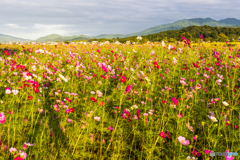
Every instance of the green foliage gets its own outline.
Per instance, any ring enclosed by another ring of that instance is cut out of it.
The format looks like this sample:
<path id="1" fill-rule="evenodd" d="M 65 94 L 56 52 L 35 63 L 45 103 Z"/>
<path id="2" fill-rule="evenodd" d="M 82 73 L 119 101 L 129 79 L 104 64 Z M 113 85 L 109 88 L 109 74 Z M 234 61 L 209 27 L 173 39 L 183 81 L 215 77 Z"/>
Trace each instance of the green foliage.
<path id="1" fill-rule="evenodd" d="M 234 41 L 231 39 L 237 40 L 240 34 L 240 28 L 236 28 L 232 27 L 229 28 L 225 27 L 211 27 L 206 25 L 204 26 L 191 26 L 177 30 L 166 31 L 154 34 L 150 34 L 142 37 L 143 39 L 139 42 L 144 43 L 148 41 L 157 42 L 164 40 L 170 42 L 175 42 L 178 40 L 182 40 L 182 37 L 184 37 L 190 40 L 190 41 L 197 42 L 200 40 L 199 38 L 201 34 L 202 34 L 206 41 L 219 41 L 224 42 L 228 39 Z M 119 42 L 124 43 L 127 41 L 136 42 L 137 40 L 137 36 L 131 36 L 133 37 L 119 38 L 118 40 Z M 102 42 L 100 41 L 108 40 L 109 42 L 113 42 L 117 39 L 105 39 L 101 38 L 103 39 L 92 39 L 88 40 L 89 42 L 93 41 L 97 41 Z"/>
<path id="2" fill-rule="evenodd" d="M 218 41 L 223 41 L 221 42 L 226 41 L 227 41 L 228 37 L 223 33 L 221 33 L 220 32 Z"/>
<path id="3" fill-rule="evenodd" d="M 181 40 L 182 36 L 187 38 L 190 40 L 198 41 L 199 40 L 199 36 L 202 34 L 204 38 L 207 38 L 208 40 L 215 41 L 220 41 L 224 42 L 229 37 L 233 37 L 231 38 L 237 39 L 238 36 L 239 38 L 240 32 L 240 28 L 236 28 L 232 27 L 229 28 L 225 27 L 212 27 L 208 26 L 204 25 L 206 26 L 192 26 L 188 27 L 178 30 L 166 31 L 154 34 L 152 34 L 145 36 L 141 36 L 144 38 L 150 39 L 148 40 L 151 41 L 158 41 L 165 40 L 167 36 L 167 39 L 172 38 L 176 40 Z M 225 36 L 219 34 L 223 33 Z"/>

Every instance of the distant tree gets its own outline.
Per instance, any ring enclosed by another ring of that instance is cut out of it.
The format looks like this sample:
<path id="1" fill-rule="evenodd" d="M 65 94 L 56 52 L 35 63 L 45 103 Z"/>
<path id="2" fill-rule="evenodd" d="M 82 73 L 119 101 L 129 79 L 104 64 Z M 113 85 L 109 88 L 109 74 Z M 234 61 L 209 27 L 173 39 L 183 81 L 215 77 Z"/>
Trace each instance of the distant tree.
<path id="1" fill-rule="evenodd" d="M 216 31 L 214 31 L 211 36 L 211 37 L 216 40 L 220 37 L 218 37 L 218 32 Z"/>
<path id="2" fill-rule="evenodd" d="M 178 39 L 182 41 L 182 37 L 184 37 L 188 39 L 190 42 L 192 38 L 192 36 L 189 32 L 185 32 L 181 34 L 178 36 Z"/>
<path id="3" fill-rule="evenodd" d="M 176 40 L 172 38 L 168 38 L 170 39 L 168 41 L 172 43 L 176 42 Z"/>
<path id="4" fill-rule="evenodd" d="M 188 32 L 185 33 L 185 38 L 187 38 L 190 42 L 192 38 L 192 35 Z"/>
<path id="5" fill-rule="evenodd" d="M 228 38 L 224 33 L 220 33 L 219 36 L 218 42 L 219 41 L 223 42 L 227 40 Z"/>

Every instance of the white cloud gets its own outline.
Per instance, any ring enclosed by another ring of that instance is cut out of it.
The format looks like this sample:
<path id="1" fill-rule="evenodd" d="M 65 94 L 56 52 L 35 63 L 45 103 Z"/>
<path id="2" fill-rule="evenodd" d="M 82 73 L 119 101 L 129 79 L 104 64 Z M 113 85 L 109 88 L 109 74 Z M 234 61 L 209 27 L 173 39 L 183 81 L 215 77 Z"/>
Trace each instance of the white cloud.
<path id="1" fill-rule="evenodd" d="M 10 27 L 17 28 L 19 26 L 16 24 L 5 24 L 5 25 Z"/>
<path id="2" fill-rule="evenodd" d="M 74 25 L 70 25 L 60 24 L 52 25 L 38 24 L 34 24 L 33 28 L 38 29 L 46 29 L 49 30 L 58 29 L 72 27 L 76 26 Z"/>
<path id="3" fill-rule="evenodd" d="M 18 28 L 19 30 L 19 28 L 26 29 L 29 27 L 22 27 L 16 24 L 6 24 L 4 25 L 10 27 L 14 28 Z"/>

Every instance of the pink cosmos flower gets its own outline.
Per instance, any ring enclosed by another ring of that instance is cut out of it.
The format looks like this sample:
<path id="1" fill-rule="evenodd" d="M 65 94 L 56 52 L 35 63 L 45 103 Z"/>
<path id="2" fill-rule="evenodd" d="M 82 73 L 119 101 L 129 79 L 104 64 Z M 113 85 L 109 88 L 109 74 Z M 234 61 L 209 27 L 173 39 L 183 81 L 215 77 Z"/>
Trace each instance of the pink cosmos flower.
<path id="1" fill-rule="evenodd" d="M 179 136 L 178 139 L 179 142 L 184 145 L 189 145 L 190 144 L 189 140 L 186 140 L 185 137 Z"/>
<path id="2" fill-rule="evenodd" d="M 180 80 L 180 83 L 184 85 L 188 85 L 187 84 L 184 80 Z"/>
<path id="3" fill-rule="evenodd" d="M 12 147 L 9 149 L 9 151 L 10 153 L 17 152 L 17 149 Z"/>
<path id="4" fill-rule="evenodd" d="M 125 90 L 125 93 L 123 94 L 125 94 L 131 91 L 133 85 L 131 84 L 130 86 L 129 84 Z"/>
<path id="5" fill-rule="evenodd" d="M 67 113 L 69 113 L 72 112 L 68 109 L 64 111 Z"/>
<path id="6" fill-rule="evenodd" d="M 226 155 L 228 156 L 225 156 L 225 160 L 233 160 L 234 158 L 234 157 L 230 155 Z M 229 150 L 227 150 L 226 153 L 229 153 Z"/>
<path id="7" fill-rule="evenodd" d="M 204 150 L 205 155 L 206 154 L 209 154 L 211 152 L 208 150 Z"/>
<path id="8" fill-rule="evenodd" d="M 178 100 L 174 97 L 172 97 L 172 100 L 177 107 L 178 104 Z"/>
<path id="9" fill-rule="evenodd" d="M 177 115 L 178 118 L 182 118 L 183 117 L 182 113 L 181 113 Z"/>
<path id="10" fill-rule="evenodd" d="M 10 55 L 8 50 L 4 50 L 4 54 L 6 55 Z"/>
<path id="11" fill-rule="evenodd" d="M 6 121 L 6 117 L 2 111 L 0 114 L 0 123 L 2 123 L 2 124 Z"/>
<path id="12" fill-rule="evenodd" d="M 108 72 L 108 69 L 104 66 L 102 66 L 102 69 L 105 71 L 103 72 Z"/>
<path id="13" fill-rule="evenodd" d="M 137 120 L 137 118 L 138 120 L 137 115 L 133 115 L 134 119 Z"/>
<path id="14" fill-rule="evenodd" d="M 123 83 L 126 81 L 126 77 L 122 76 L 121 75 L 120 81 Z"/>
<path id="15" fill-rule="evenodd" d="M 189 130 L 193 132 L 193 127 L 189 125 L 191 124 L 189 123 L 190 122 L 186 123 L 186 127 L 187 126 Z"/>
<path id="16" fill-rule="evenodd" d="M 22 152 L 20 149 L 19 154 L 22 159 L 24 159 L 28 156 L 27 155 L 23 150 Z"/>
<path id="17" fill-rule="evenodd" d="M 99 121 L 100 121 L 100 117 L 94 117 L 94 120 Z"/>
<path id="18" fill-rule="evenodd" d="M 24 150 L 27 149 L 27 145 L 25 144 L 23 144 L 23 148 Z"/>
<path id="19" fill-rule="evenodd" d="M 159 135 L 160 136 L 164 139 L 166 138 L 165 133 L 164 132 L 160 132 Z"/>
<path id="20" fill-rule="evenodd" d="M 112 130 L 114 129 L 110 126 L 106 129 L 108 130 Z"/>
<path id="21" fill-rule="evenodd" d="M 5 151 L 9 148 L 8 147 L 7 145 L 3 145 L 1 148 L 1 150 Z"/>
<path id="22" fill-rule="evenodd" d="M 170 139 L 170 133 L 171 132 L 167 131 L 168 139 Z"/>
<path id="23" fill-rule="evenodd" d="M 137 110 L 137 118 L 140 119 L 140 112 L 141 111 Z"/>
<path id="24" fill-rule="evenodd" d="M 143 115 L 147 117 L 148 115 L 148 113 L 144 113 Z"/>
<path id="25" fill-rule="evenodd" d="M 38 107 L 38 112 L 43 113 L 44 113 L 44 110 L 39 108 Z"/>

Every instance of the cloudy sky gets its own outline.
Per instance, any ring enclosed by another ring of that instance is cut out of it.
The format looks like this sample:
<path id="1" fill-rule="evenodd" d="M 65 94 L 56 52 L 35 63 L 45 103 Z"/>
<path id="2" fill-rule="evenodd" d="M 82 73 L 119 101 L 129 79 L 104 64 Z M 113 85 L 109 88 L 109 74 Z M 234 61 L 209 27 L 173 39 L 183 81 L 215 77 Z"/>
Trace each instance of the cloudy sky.
<path id="1" fill-rule="evenodd" d="M 16 37 L 33 40 L 53 33 L 65 36 L 85 34 L 89 36 L 93 36 L 101 34 L 127 34 L 140 31 L 158 25 L 175 22 L 177 20 L 193 18 L 211 18 L 217 20 L 228 18 L 235 18 L 240 19 L 239 13 L 240 9 L 240 1 L 236 0 L 0 0 L 0 34 L 10 35 Z"/>

